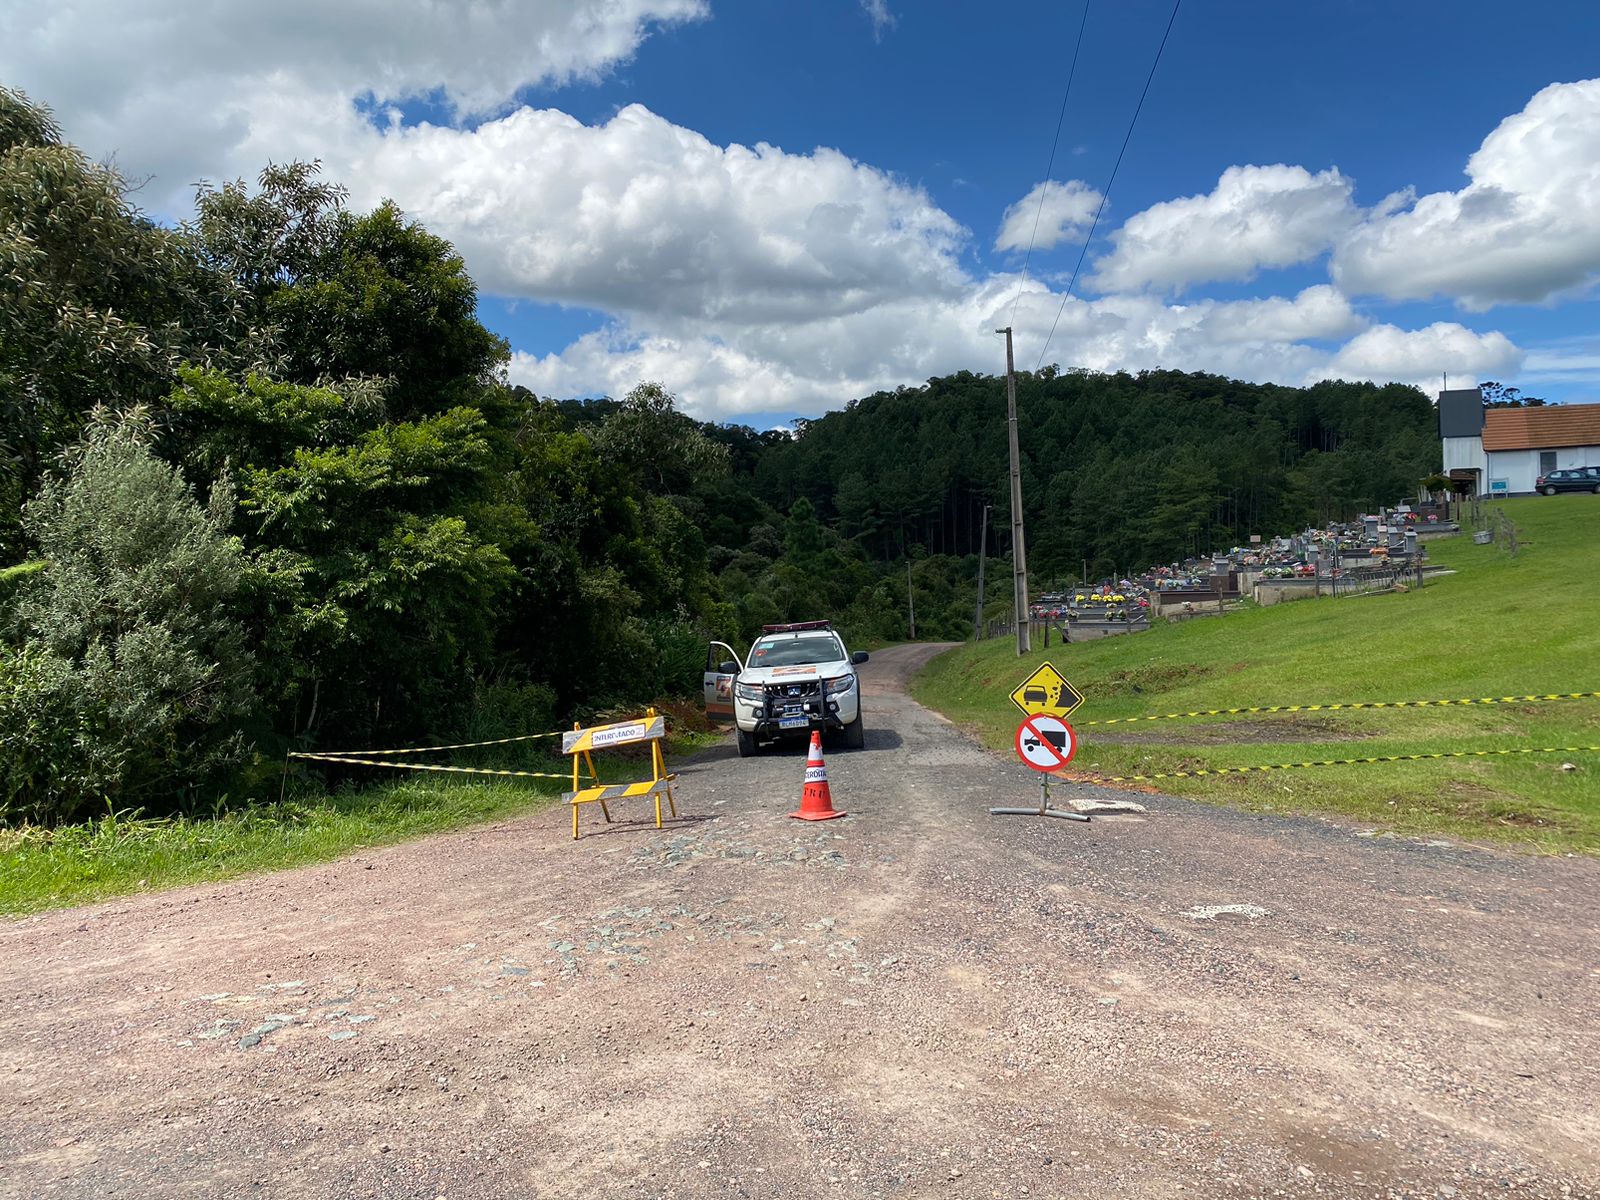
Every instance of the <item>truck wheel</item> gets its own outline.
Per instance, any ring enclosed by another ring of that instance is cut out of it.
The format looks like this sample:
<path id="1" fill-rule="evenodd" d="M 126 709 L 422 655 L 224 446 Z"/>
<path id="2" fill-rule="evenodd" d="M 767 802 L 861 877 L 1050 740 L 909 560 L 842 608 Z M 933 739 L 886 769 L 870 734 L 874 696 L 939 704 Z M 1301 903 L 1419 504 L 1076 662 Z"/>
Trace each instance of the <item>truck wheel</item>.
<path id="1" fill-rule="evenodd" d="M 843 728 L 843 743 L 846 748 L 853 750 L 859 750 L 864 748 L 865 740 L 863 718 L 859 711 L 857 717 L 850 723 Z"/>
<path id="2" fill-rule="evenodd" d="M 739 757 L 744 758 L 754 757 L 758 752 L 758 744 L 754 735 L 736 727 L 736 738 Z"/>

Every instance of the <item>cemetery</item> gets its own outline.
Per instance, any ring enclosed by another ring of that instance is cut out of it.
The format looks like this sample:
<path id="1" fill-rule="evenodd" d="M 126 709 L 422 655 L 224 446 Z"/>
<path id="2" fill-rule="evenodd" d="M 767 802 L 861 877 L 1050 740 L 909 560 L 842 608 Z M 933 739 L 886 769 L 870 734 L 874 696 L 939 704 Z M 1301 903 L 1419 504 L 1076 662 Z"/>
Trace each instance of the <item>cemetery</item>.
<path id="1" fill-rule="evenodd" d="M 1249 600 L 1264 607 L 1294 600 L 1350 597 L 1423 587 L 1428 570 L 1426 542 L 1460 533 L 1446 502 L 1386 506 L 1352 520 L 1265 539 L 1253 538 L 1250 545 L 1152 568 L 1123 579 L 1110 578 L 1064 591 L 1043 593 L 1030 608 L 1036 621 L 1059 632 L 1064 641 L 1084 641 L 1111 635 L 1147 630 L 1154 619 L 1179 620 L 1224 614 Z"/>

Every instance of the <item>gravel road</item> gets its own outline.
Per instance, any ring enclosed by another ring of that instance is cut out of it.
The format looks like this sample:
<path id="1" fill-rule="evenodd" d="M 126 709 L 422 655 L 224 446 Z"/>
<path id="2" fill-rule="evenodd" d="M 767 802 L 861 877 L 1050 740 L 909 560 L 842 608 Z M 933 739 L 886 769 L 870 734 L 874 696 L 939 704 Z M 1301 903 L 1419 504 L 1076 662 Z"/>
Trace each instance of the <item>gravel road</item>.
<path id="1" fill-rule="evenodd" d="M 1257 816 L 1140 794 L 1149 811 L 1072 822 L 988 816 L 987 805 L 1036 799 L 1031 772 L 981 749 L 904 695 L 904 679 L 939 648 L 913 645 L 878 653 L 866 670 L 868 749 L 827 760 L 840 822 L 797 823 L 803 749 L 738 760 L 729 745 L 678 764 L 680 820 L 662 831 L 585 812 L 585 837 L 573 843 L 562 809 L 282 873 L 0 923 L 0 1195 L 11 1197 L 871 1197 L 1592 1196 L 1600 1194 L 1600 863 L 1365 836 L 1330 822 Z"/>

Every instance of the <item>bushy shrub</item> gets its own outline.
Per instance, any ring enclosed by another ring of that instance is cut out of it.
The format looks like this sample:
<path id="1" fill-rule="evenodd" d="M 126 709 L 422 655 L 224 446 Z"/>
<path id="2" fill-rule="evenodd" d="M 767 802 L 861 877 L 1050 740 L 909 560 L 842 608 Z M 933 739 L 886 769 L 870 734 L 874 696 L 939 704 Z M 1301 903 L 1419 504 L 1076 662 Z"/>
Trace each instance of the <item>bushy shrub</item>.
<path id="1" fill-rule="evenodd" d="M 553 689 L 545 683 L 497 679 L 483 679 L 476 682 L 471 708 L 464 726 L 464 738 L 474 741 L 518 736 L 556 730 L 556 696 Z"/>
<path id="2" fill-rule="evenodd" d="M 62 660 L 31 647 L 15 653 L 0 648 L 0 823 L 43 823 L 54 817 L 60 797 L 93 793 L 99 778 L 93 763 L 86 761 L 81 746 L 94 741 L 84 715 L 73 702 L 71 673 Z"/>
<path id="3" fill-rule="evenodd" d="M 657 619 L 649 622 L 649 631 L 657 652 L 657 685 L 648 699 L 655 695 L 678 697 L 696 694 L 701 690 L 705 666 L 707 639 L 685 620 Z"/>
<path id="4" fill-rule="evenodd" d="M 22 584 L 15 618 L 22 645 L 0 667 L 0 819 L 49 822 L 67 820 L 110 805 L 165 809 L 180 807 L 221 780 L 248 756 L 238 726 L 252 706 L 252 664 L 229 606 L 244 571 L 240 545 L 225 532 L 234 498 L 220 485 L 204 510 L 176 469 L 157 460 L 146 448 L 147 424 L 138 412 L 120 418 L 100 413 L 57 477 L 47 481 L 26 511 L 26 527 L 49 566 Z"/>

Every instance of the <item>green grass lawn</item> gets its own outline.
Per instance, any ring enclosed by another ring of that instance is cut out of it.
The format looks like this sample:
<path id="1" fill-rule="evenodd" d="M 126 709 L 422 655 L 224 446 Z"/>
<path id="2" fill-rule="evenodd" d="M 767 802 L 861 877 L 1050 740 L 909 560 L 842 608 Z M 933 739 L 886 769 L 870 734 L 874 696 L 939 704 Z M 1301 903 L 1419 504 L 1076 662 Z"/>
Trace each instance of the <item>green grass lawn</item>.
<path id="1" fill-rule="evenodd" d="M 556 804 L 565 785 L 555 778 L 469 783 L 450 776 L 396 777 L 385 770 L 368 786 L 351 786 L 330 794 L 316 789 L 313 780 L 301 781 L 298 794 L 282 803 L 240 809 L 215 818 L 111 819 L 53 829 L 0 830 L 0 913 L 26 913 L 126 894 L 329 860 L 361 847 L 388 844 L 422 835 L 525 814 Z M 511 765 L 461 756 L 458 765 L 561 771 L 568 760 L 522 757 Z M 667 740 L 668 760 L 709 743 L 713 735 L 683 732 Z M 604 781 L 638 778 L 618 758 L 603 756 L 597 764 Z M 562 824 L 551 835 L 564 836 Z"/>
<path id="2" fill-rule="evenodd" d="M 1099 726 L 1089 722 L 1156 713 L 1245 706 L 1472 697 L 1600 690 L 1600 497 L 1569 495 L 1510 500 L 1502 505 L 1521 533 L 1517 559 L 1496 546 L 1474 546 L 1469 534 L 1428 544 L 1430 561 L 1457 573 L 1430 579 L 1422 591 L 1359 598 L 1302 601 L 1174 625 L 1158 622 L 1152 632 L 1050 649 L 1048 657 L 1087 698 L 1072 720 L 1083 741 L 1072 768 L 1106 777 L 1332 758 L 1528 746 L 1600 745 L 1600 699 L 1528 704 L 1222 718 Z M 1582 753 L 1328 767 L 1206 779 L 1161 780 L 1165 792 L 1261 809 L 1335 813 L 1387 829 L 1518 841 L 1548 850 L 1600 851 L 1600 754 Z M 963 646 L 935 660 L 912 685 L 918 699 L 973 730 L 993 748 L 1009 747 L 1019 716 L 1006 696 L 1047 653 L 1039 649 L 1020 662 L 1010 639 Z"/>
<path id="3" fill-rule="evenodd" d="M 0 912 L 21 913 L 124 894 L 327 860 L 361 847 L 395 842 L 420 835 L 530 811 L 554 802 L 559 783 L 551 781 L 551 791 L 510 784 L 467 784 L 405 780 L 234 812 L 218 818 L 119 821 L 109 818 L 50 831 L 0 832 Z"/>

